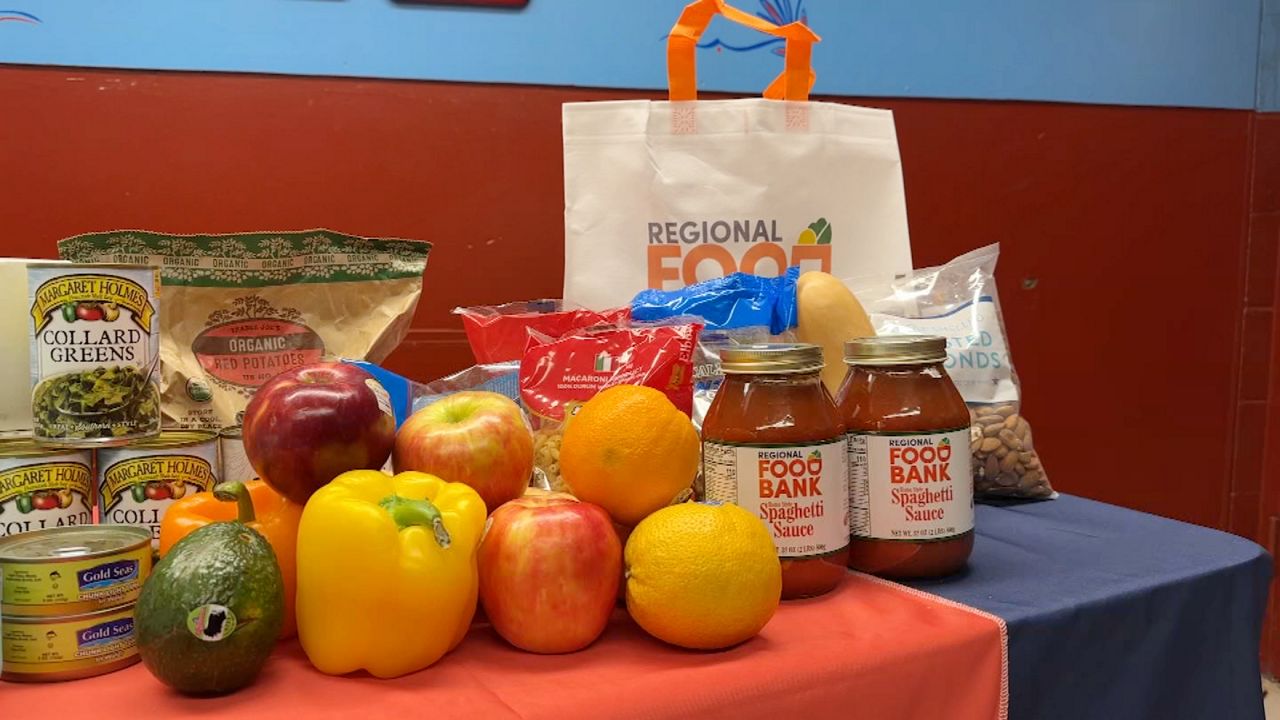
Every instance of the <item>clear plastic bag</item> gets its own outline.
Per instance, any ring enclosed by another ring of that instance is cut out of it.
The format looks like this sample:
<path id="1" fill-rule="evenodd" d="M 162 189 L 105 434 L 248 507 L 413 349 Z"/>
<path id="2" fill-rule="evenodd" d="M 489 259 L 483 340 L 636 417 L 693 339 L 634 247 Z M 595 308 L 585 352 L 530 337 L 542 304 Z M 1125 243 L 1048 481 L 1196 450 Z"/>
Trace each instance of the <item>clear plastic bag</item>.
<path id="1" fill-rule="evenodd" d="M 797 317 L 796 285 L 800 272 L 798 267 L 791 267 L 781 276 L 769 278 L 739 273 L 700 282 L 673 291 L 645 290 L 636 295 L 631 304 L 631 315 L 636 321 L 667 322 L 692 319 L 704 325 L 696 346 L 693 359 L 694 381 L 691 419 L 700 431 L 702 421 L 723 379 L 720 361 L 720 349 L 732 345 L 794 341 Z"/>
<path id="2" fill-rule="evenodd" d="M 519 403 L 519 388 L 518 384 L 519 362 L 506 362 L 475 365 L 453 374 L 425 384 L 412 383 L 410 405 L 413 413 L 447 395 L 470 390 L 497 392 Z"/>
<path id="3" fill-rule="evenodd" d="M 648 386 L 663 392 L 676 407 L 687 414 L 692 411 L 693 383 L 692 357 L 701 326 L 697 324 L 643 325 L 626 323 L 622 326 L 604 326 L 580 329 L 558 338 L 547 337 L 534 332 L 529 333 L 529 345 L 520 364 L 519 377 L 520 400 L 531 420 L 534 434 L 535 466 L 545 477 L 549 490 L 571 492 L 560 477 L 559 450 L 564 431 L 579 406 L 604 389 L 623 384 Z"/>
<path id="4" fill-rule="evenodd" d="M 941 335 L 947 338 L 948 357 L 945 367 L 970 409 L 972 465 L 975 493 L 984 496 L 1047 499 L 1055 496 L 1032 440 L 1031 426 L 1021 414 L 1021 388 L 1010 356 L 994 275 L 999 249 L 996 243 L 964 254 L 941 266 L 916 270 L 904 278 L 857 278 L 844 280 L 865 307 L 878 335 L 911 334 Z"/>

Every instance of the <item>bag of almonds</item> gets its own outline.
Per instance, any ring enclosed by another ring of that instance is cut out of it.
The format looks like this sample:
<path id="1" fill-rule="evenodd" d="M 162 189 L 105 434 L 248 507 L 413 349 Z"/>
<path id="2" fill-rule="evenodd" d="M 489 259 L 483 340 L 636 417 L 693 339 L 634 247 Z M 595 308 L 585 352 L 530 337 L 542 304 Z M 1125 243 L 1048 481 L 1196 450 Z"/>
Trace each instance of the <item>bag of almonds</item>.
<path id="1" fill-rule="evenodd" d="M 1056 497 L 1033 444 L 1031 427 L 1020 411 L 1020 385 L 1011 360 L 994 275 L 999 246 L 994 244 L 964 254 L 941 266 L 916 270 L 907 276 L 888 279 L 858 278 L 845 281 L 865 307 L 878 335 L 915 334 L 946 336 L 948 355 L 945 367 L 969 407 L 972 422 L 971 443 L 974 488 L 977 496 L 1045 499 Z"/>

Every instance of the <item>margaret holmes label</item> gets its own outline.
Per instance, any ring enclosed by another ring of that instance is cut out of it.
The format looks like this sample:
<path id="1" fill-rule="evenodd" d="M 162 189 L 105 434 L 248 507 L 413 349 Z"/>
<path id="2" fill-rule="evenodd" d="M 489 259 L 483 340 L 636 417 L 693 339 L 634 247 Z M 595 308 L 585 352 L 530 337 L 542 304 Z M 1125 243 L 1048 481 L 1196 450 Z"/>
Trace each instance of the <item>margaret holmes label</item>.
<path id="1" fill-rule="evenodd" d="M 99 490 L 101 522 L 136 526 L 148 529 L 152 534 L 152 545 L 158 546 L 160 524 L 165 512 L 172 503 L 190 493 L 210 491 L 217 482 L 218 465 L 217 442 L 212 437 L 204 443 L 169 449 L 145 449 L 123 448 L 99 451 Z"/>
<path id="2" fill-rule="evenodd" d="M 968 428 L 948 432 L 890 435 L 852 433 L 849 446 L 851 533 L 858 537 L 883 540 L 943 540 L 971 531 L 974 526 L 973 493 Z"/>
<path id="3" fill-rule="evenodd" d="M 153 435 L 159 430 L 159 396 L 156 363 L 159 350 L 155 269 L 144 267 L 55 265 L 33 266 L 28 269 L 33 427 L 37 439 L 77 445 L 123 440 Z"/>
<path id="4" fill-rule="evenodd" d="M 771 530 L 780 557 L 793 558 L 823 555 L 842 549 L 849 544 L 848 484 L 846 441 L 842 439 L 820 444 L 772 447 L 704 443 L 704 474 L 707 500 L 735 503 L 760 517 Z"/>
<path id="5" fill-rule="evenodd" d="M 34 456 L 4 457 L 4 446 L 0 444 L 0 537 L 47 528 L 92 524 L 93 486 L 90 451 L 63 451 Z"/>

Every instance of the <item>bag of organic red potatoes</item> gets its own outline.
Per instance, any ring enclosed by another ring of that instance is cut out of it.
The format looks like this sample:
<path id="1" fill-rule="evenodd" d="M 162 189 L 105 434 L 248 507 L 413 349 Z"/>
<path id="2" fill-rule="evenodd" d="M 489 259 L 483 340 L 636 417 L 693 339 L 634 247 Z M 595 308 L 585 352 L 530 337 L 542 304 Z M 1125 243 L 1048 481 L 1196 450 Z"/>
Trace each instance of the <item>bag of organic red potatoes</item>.
<path id="1" fill-rule="evenodd" d="M 381 362 L 404 338 L 417 305 L 430 244 L 416 241 L 355 237 L 321 229 L 298 232 L 213 235 L 172 235 L 138 231 L 120 231 L 77 236 L 59 242 L 60 257 L 71 261 L 146 264 L 161 268 L 160 330 L 162 412 L 164 425 L 213 429 L 236 424 L 255 389 L 280 372 L 326 358 L 345 358 Z"/>
<path id="2" fill-rule="evenodd" d="M 977 495 L 1045 499 L 1055 495 L 1032 441 L 1031 427 L 1020 411 L 1020 385 L 1010 357 L 994 274 L 1000 246 L 993 244 L 967 253 L 939 267 L 915 270 L 905 277 L 881 280 L 858 278 L 845 281 L 864 306 L 878 335 L 911 334 L 945 335 L 949 354 L 944 366 L 969 407 L 972 421 L 971 442 L 974 488 Z"/>

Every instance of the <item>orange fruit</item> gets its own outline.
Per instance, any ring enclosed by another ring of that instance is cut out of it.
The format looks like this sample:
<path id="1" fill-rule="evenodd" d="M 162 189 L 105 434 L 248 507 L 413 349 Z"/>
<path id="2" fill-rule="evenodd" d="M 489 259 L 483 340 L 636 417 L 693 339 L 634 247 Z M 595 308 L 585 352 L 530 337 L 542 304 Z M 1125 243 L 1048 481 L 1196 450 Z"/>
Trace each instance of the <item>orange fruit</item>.
<path id="1" fill-rule="evenodd" d="M 700 439 L 691 421 L 660 391 L 645 386 L 621 385 L 601 391 L 583 405 L 566 425 L 560 449 L 560 470 L 563 480 L 577 498 L 604 507 L 617 523 L 634 525 L 656 510 L 667 505 L 694 482 L 700 460 Z"/>
<path id="2" fill-rule="evenodd" d="M 626 604 L 631 617 L 648 633 L 671 644 L 692 649 L 719 649 L 742 643 L 758 634 L 778 609 L 782 589 L 781 566 L 771 534 L 762 521 L 743 508 L 731 504 L 718 505 L 686 503 L 657 510 L 634 528 L 625 546 Z"/>

